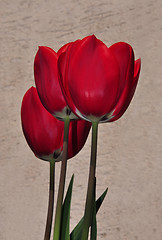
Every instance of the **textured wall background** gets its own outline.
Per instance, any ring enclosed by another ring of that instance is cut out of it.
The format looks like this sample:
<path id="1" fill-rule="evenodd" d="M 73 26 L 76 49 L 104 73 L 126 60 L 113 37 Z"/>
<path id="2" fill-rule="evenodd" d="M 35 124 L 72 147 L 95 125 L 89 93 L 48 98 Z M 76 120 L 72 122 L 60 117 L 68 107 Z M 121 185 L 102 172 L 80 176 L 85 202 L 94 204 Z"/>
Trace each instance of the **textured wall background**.
<path id="1" fill-rule="evenodd" d="M 33 75 L 33 63 L 36 52 L 39 45 L 46 45 L 57 50 L 65 43 L 88 35 L 94 34 L 109 46 L 118 41 L 126 41 L 133 46 L 137 58 L 142 57 L 142 68 L 139 83 L 133 100 L 127 112 L 119 121 L 109 124 L 99 125 L 99 137 L 97 171 L 97 195 L 101 194 L 108 185 L 109 189 L 107 197 L 98 215 L 98 239 L 111 240 L 162 240 L 162 146 L 162 121 L 161 117 L 162 111 L 162 50 L 162 0 L 128 0 L 124 1 L 96 0 L 32 0 L 0 0 L 0 140 L 0 240 L 11 240 L 39 240 L 43 238 L 48 195 L 49 169 L 48 163 L 36 159 L 28 147 L 22 134 L 20 119 L 20 110 L 22 98 L 27 89 L 34 84 Z M 75 160 L 69 160 L 67 180 L 68 182 L 73 172 L 75 176 L 71 218 L 71 227 L 73 227 L 83 214 L 89 164 L 90 148 L 90 137 L 85 146 Z M 60 166 L 59 162 L 56 169 L 58 179 Z"/>

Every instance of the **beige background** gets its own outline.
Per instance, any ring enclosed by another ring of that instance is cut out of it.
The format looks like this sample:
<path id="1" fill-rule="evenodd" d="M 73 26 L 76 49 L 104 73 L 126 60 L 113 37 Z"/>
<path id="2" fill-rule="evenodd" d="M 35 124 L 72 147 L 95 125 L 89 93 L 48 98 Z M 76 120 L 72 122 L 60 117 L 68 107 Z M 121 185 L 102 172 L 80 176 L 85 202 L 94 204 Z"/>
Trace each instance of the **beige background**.
<path id="1" fill-rule="evenodd" d="M 22 134 L 20 118 L 20 110 L 22 98 L 27 89 L 34 84 L 33 75 L 33 60 L 39 45 L 46 45 L 57 50 L 65 43 L 88 35 L 94 34 L 109 46 L 115 42 L 126 41 L 133 46 L 136 58 L 142 57 L 142 69 L 138 86 L 133 100 L 127 112 L 119 121 L 109 124 L 99 125 L 99 136 L 97 170 L 97 195 L 101 194 L 108 185 L 109 191 L 101 210 L 98 215 L 98 239 L 111 240 L 162 240 L 162 145 L 162 120 L 161 116 L 162 110 L 162 19 L 162 0 L 156 0 L 120 0 L 40 0 L 0 0 L 0 240 L 39 240 L 43 238 L 48 196 L 49 170 L 48 163 L 38 160 L 30 150 Z M 90 147 L 90 136 L 86 145 L 75 159 L 69 161 L 67 178 L 68 182 L 71 175 L 75 172 L 75 177 L 71 217 L 71 228 L 80 219 L 83 213 L 89 163 Z M 60 164 L 57 164 L 57 180 L 59 175 Z"/>

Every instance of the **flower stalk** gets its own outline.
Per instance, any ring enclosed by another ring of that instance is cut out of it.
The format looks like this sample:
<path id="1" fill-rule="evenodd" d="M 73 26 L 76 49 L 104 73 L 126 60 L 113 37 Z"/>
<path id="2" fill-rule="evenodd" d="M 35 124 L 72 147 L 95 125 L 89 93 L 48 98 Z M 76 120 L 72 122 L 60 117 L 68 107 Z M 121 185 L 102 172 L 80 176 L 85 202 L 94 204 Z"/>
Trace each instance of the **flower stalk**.
<path id="1" fill-rule="evenodd" d="M 48 211 L 47 215 L 46 226 L 45 231 L 44 240 L 50 240 L 51 230 L 53 214 L 54 198 L 54 191 L 55 175 L 55 160 L 53 157 L 50 161 L 50 177 L 49 194 Z"/>
<path id="2" fill-rule="evenodd" d="M 92 223 L 92 217 L 93 209 L 94 203 L 93 205 L 94 197 L 95 178 L 96 171 L 96 167 L 97 151 L 97 145 L 98 127 L 98 122 L 92 122 L 92 135 L 91 154 L 91 158 L 90 163 L 89 176 L 88 185 L 86 202 L 84 216 L 84 221 L 83 225 L 82 236 L 81 240 L 83 240 L 88 239 L 89 229 Z"/>
<path id="3" fill-rule="evenodd" d="M 64 121 L 64 133 L 63 148 L 62 161 L 60 177 L 59 187 L 58 194 L 56 209 L 55 221 L 54 228 L 54 232 L 53 239 L 55 240 L 59 240 L 60 238 L 61 223 L 62 211 L 62 206 L 64 194 L 65 182 L 66 174 L 67 162 L 68 146 L 68 142 L 69 128 L 70 120 L 69 116 L 67 116 Z"/>

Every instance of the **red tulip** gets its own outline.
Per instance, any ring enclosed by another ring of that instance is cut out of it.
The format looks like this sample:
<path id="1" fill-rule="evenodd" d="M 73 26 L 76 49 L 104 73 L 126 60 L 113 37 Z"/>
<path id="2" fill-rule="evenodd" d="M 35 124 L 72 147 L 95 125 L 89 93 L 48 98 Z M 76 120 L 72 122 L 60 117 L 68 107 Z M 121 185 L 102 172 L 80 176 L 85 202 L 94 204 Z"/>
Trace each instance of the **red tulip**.
<path id="1" fill-rule="evenodd" d="M 52 156 L 55 158 L 60 155 L 61 156 L 61 152 L 63 148 L 63 140 L 64 126 L 64 122 L 57 119 L 50 114 L 44 107 L 41 103 L 39 98 L 37 92 L 36 88 L 32 87 L 25 94 L 22 102 L 21 113 L 21 118 L 23 131 L 26 139 L 31 149 L 37 157 L 46 160 L 50 160 Z M 83 120 L 76 121 L 71 121 L 69 128 L 69 141 L 68 158 L 70 158 L 77 154 L 83 147 L 87 138 L 91 126 L 92 125 Z M 58 157 L 57 161 L 59 161 L 60 157 Z"/>
<path id="2" fill-rule="evenodd" d="M 41 101 L 44 106 L 51 114 L 60 119 L 64 119 L 69 114 L 71 119 L 77 119 L 76 115 L 73 114 L 68 107 L 61 90 L 58 78 L 58 69 L 57 65 L 58 57 L 61 53 L 66 52 L 66 51 L 68 47 L 71 43 L 69 43 L 65 45 L 56 53 L 53 49 L 43 46 L 39 47 L 39 48 L 35 57 L 34 64 L 34 72 L 36 87 Z"/>
<path id="3" fill-rule="evenodd" d="M 58 62 L 60 84 L 65 98 L 70 108 L 77 116 L 90 121 L 95 121 L 104 122 L 117 120 L 126 110 L 134 94 L 138 79 L 141 65 L 140 59 L 134 62 L 134 55 L 132 47 L 129 44 L 122 42 L 117 43 L 108 48 L 103 42 L 99 40 L 94 36 L 89 36 L 81 40 L 78 40 L 69 46 L 66 52 L 62 53 L 59 57 Z"/>

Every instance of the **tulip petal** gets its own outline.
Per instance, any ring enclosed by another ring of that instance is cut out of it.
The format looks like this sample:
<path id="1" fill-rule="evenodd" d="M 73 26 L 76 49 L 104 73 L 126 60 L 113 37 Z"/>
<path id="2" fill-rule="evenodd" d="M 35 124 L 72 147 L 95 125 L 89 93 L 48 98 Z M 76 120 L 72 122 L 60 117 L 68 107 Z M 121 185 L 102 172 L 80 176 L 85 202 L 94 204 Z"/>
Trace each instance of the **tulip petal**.
<path id="1" fill-rule="evenodd" d="M 41 103 L 39 98 L 38 95 L 36 88 L 32 87 L 25 93 L 22 103 L 21 112 L 21 118 L 23 131 L 26 139 L 31 149 L 37 157 L 47 160 L 49 160 L 49 155 L 53 155 L 55 151 L 57 151 L 59 148 L 61 152 L 62 146 L 62 140 L 64 124 L 63 122 L 58 120 L 51 115 L 44 107 Z"/>
<path id="2" fill-rule="evenodd" d="M 70 123 L 69 130 L 69 136 L 68 153 L 68 158 L 70 158 L 76 155 L 83 147 L 86 141 L 91 127 L 91 123 L 84 120 L 79 120 L 75 121 L 71 121 Z"/>
<path id="3" fill-rule="evenodd" d="M 129 97 L 129 93 L 130 93 L 133 80 L 134 68 L 134 55 L 132 47 L 128 44 L 126 43 L 120 42 L 111 46 L 110 49 L 112 51 L 118 62 L 120 67 L 120 82 L 118 96 L 118 101 L 114 109 L 111 119 L 109 120 L 110 122 L 115 120 L 117 115 L 122 111 L 124 105 L 125 106 L 127 104 L 127 100 Z"/>
<path id="4" fill-rule="evenodd" d="M 58 59 L 57 53 L 56 53 L 51 49 L 47 47 L 39 47 L 39 49 L 36 55 L 34 63 L 34 69 L 35 81 L 38 93 L 42 103 L 47 110 L 52 114 L 54 115 L 59 112 L 62 112 L 63 110 L 66 106 L 67 105 L 63 96 L 62 93 L 58 79 L 57 59 Z"/>
<path id="5" fill-rule="evenodd" d="M 66 53 L 62 53 L 58 59 L 58 66 L 59 76 L 59 80 L 62 92 L 62 95 L 63 93 L 65 100 L 66 98 L 67 106 L 68 104 L 70 110 L 77 116 L 79 117 L 77 113 L 76 112 L 76 108 L 71 98 L 71 96 L 68 90 L 66 82 L 68 81 L 66 81 L 67 77 L 66 74 L 68 63 L 68 56 L 67 51 Z"/>
<path id="6" fill-rule="evenodd" d="M 134 71 L 134 75 L 133 86 L 135 83 L 136 85 L 139 77 L 141 66 L 141 59 L 137 59 L 135 62 Z"/>
<path id="7" fill-rule="evenodd" d="M 141 64 L 141 59 L 139 59 L 135 61 L 134 68 L 134 77 L 132 82 L 131 89 L 129 91 L 129 95 L 128 93 L 127 98 L 123 106 L 121 108 L 120 106 L 120 111 L 116 112 L 117 113 L 113 115 L 115 115 L 109 122 L 115 121 L 119 119 L 124 113 L 127 109 L 134 95 L 138 81 L 140 72 Z"/>
<path id="8" fill-rule="evenodd" d="M 71 41 L 70 43 L 68 43 L 62 46 L 57 52 L 57 56 L 59 57 L 62 53 L 66 52 L 68 48 L 72 43 Z"/>
<path id="9" fill-rule="evenodd" d="M 91 118 L 99 118 L 104 115 L 111 111 L 114 107 L 117 101 L 118 88 L 119 76 L 119 68 L 118 63 L 105 44 L 104 44 L 94 36 L 90 36 L 78 41 L 74 42 L 71 47 L 66 53 L 67 61 L 67 67 L 62 78 L 62 83 L 64 90 L 65 97 L 70 108 L 73 104 L 72 110 L 77 114 L 79 112 L 84 116 L 88 116 Z"/>
<path id="10" fill-rule="evenodd" d="M 114 44 L 109 48 L 111 50 L 118 62 L 120 69 L 120 74 L 119 91 L 119 99 L 123 91 L 125 88 L 129 89 L 133 80 L 134 62 L 134 55 L 132 47 L 128 44 L 123 42 L 119 42 Z"/>

